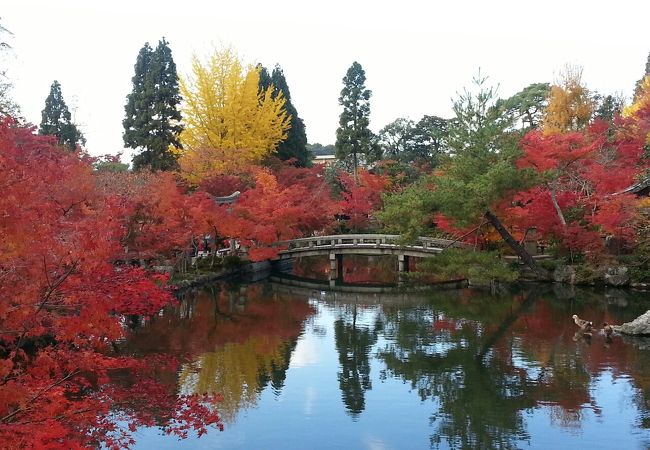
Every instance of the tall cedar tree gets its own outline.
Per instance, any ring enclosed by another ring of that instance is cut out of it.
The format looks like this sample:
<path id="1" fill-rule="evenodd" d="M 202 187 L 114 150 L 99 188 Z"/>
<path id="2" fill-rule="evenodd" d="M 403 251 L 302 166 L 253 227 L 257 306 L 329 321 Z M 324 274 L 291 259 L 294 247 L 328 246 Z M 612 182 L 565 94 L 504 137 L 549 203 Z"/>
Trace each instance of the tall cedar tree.
<path id="1" fill-rule="evenodd" d="M 336 158 L 344 160 L 351 156 L 354 173 L 356 178 L 360 155 L 370 155 L 373 149 L 373 134 L 369 128 L 370 104 L 371 91 L 365 87 L 366 76 L 362 67 L 356 60 L 348 70 L 343 80 L 344 87 L 339 98 L 339 104 L 344 108 L 340 116 L 339 127 L 336 132 Z"/>
<path id="2" fill-rule="evenodd" d="M 70 112 L 63 98 L 60 83 L 55 80 L 51 86 L 50 92 L 45 102 L 45 107 L 42 111 L 42 118 L 38 134 L 55 136 L 59 145 L 71 150 L 75 150 L 78 145 L 84 145 L 86 141 L 83 135 L 72 121 Z"/>
<path id="3" fill-rule="evenodd" d="M 539 267 L 530 255 L 511 235 L 494 213 L 494 209 L 508 194 L 526 186 L 529 172 L 517 169 L 515 163 L 521 152 L 518 146 L 518 134 L 507 132 L 513 126 L 513 118 L 503 114 L 499 108 L 494 107 L 496 100 L 496 90 L 485 86 L 486 78 L 479 75 L 474 81 L 477 89 L 476 93 L 465 91 L 454 103 L 453 107 L 456 117 L 450 124 L 449 145 L 451 152 L 450 156 L 442 166 L 441 174 L 434 178 L 435 188 L 433 194 L 433 200 L 443 214 L 454 219 L 460 226 L 486 221 L 494 227 L 509 247 L 541 278 L 547 278 L 548 274 L 543 268 Z"/>
<path id="4" fill-rule="evenodd" d="M 181 149 L 179 135 L 183 128 L 180 123 L 181 115 L 178 109 L 181 99 L 176 68 L 168 43 L 163 37 L 154 51 L 147 42 L 139 52 L 135 66 L 135 74 L 132 79 L 133 90 L 127 97 L 125 108 L 126 116 L 123 122 L 124 130 L 123 138 L 126 146 L 141 151 L 133 159 L 133 169 L 138 170 L 146 167 L 155 170 L 172 170 L 177 168 L 177 153 L 172 149 Z"/>
<path id="5" fill-rule="evenodd" d="M 297 167 L 306 167 L 310 165 L 312 156 L 310 152 L 307 148 L 307 140 L 304 122 L 298 115 L 296 108 L 292 103 L 290 92 L 283 71 L 277 64 L 269 76 L 267 69 L 261 66 L 259 83 L 260 91 L 264 91 L 273 85 L 272 97 L 276 98 L 281 92 L 285 100 L 285 110 L 291 117 L 291 126 L 287 132 L 287 138 L 278 145 L 277 152 L 277 157 L 284 161 L 293 159 Z"/>

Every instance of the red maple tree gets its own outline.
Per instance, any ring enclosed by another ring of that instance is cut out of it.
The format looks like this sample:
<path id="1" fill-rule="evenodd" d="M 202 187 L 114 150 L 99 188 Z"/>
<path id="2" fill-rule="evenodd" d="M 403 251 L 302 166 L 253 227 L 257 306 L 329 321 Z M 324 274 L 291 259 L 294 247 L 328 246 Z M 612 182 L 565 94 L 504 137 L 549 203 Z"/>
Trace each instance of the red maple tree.
<path id="1" fill-rule="evenodd" d="M 130 444 L 129 430 L 139 425 L 152 423 L 152 413 L 161 402 L 174 407 L 163 410 L 156 423 L 182 436 L 190 427 L 202 433 L 207 425 L 221 426 L 212 399 L 177 396 L 175 391 L 147 376 L 151 371 L 151 362 L 116 354 L 112 343 L 124 337 L 123 316 L 131 314 L 152 314 L 174 299 L 160 276 L 153 276 L 138 268 L 115 267 L 112 263 L 123 250 L 122 241 L 131 211 L 126 203 L 98 189 L 89 160 L 57 147 L 51 138 L 36 136 L 32 129 L 19 126 L 9 118 L 0 122 L 0 165 L 3 175 L 0 179 L 0 269 L 0 311 L 0 440 L 5 448 L 94 448 L 101 444 L 115 449 Z M 145 396 L 150 408 L 139 411 L 124 407 L 119 398 Z M 111 380 L 118 371 L 140 375 L 138 385 L 121 385 Z M 118 428 L 119 421 L 129 424 L 126 430 Z"/>

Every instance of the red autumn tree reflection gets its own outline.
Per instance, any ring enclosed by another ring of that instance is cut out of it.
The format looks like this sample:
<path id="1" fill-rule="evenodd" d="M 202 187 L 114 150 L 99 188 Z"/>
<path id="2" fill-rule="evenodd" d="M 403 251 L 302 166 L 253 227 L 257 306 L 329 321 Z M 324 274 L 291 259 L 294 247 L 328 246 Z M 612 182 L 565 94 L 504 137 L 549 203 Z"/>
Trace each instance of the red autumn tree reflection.
<path id="1" fill-rule="evenodd" d="M 187 361 L 167 374 L 159 373 L 159 379 L 170 378 L 180 392 L 193 395 L 217 394 L 220 400 L 219 411 L 225 422 L 233 421 L 240 410 L 255 405 L 260 392 L 269 385 L 278 392 L 282 388 L 291 353 L 302 330 L 306 319 L 315 312 L 305 299 L 276 293 L 257 285 L 242 287 L 218 285 L 195 294 L 137 330 L 125 345 L 125 351 L 142 354 L 154 354 L 164 352 Z"/>

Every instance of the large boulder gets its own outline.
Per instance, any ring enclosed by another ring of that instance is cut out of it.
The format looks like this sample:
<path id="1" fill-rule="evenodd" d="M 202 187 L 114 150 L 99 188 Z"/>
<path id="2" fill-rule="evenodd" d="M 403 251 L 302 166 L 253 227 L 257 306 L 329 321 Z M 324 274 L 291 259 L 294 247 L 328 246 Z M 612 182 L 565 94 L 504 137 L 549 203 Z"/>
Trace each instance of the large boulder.
<path id="1" fill-rule="evenodd" d="M 621 325 L 613 325 L 612 328 L 616 331 L 620 333 L 631 335 L 650 335 L 650 309 L 648 311 L 631 322 L 626 323 Z"/>
<path id="2" fill-rule="evenodd" d="M 616 267 L 607 267 L 605 271 L 604 278 L 606 284 L 610 286 L 627 286 L 630 281 L 629 271 L 627 267 L 623 266 L 618 266 Z"/>

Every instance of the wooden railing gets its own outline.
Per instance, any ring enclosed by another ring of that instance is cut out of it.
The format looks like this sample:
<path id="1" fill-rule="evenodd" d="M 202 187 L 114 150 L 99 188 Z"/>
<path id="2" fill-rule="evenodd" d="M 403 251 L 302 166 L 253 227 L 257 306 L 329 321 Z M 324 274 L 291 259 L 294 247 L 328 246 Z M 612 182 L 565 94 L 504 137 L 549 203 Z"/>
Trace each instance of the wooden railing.
<path id="1" fill-rule="evenodd" d="M 448 247 L 465 247 L 465 244 L 456 241 L 445 239 L 425 237 L 419 237 L 414 242 L 408 243 L 404 243 L 400 241 L 401 235 L 375 234 L 347 234 L 345 235 L 333 235 L 294 239 L 289 241 L 279 242 L 278 245 L 287 246 L 286 252 L 297 252 L 311 249 L 315 250 L 320 249 L 353 248 L 357 247 L 362 248 L 385 248 L 408 249 L 422 251 L 428 253 L 438 253 Z"/>

